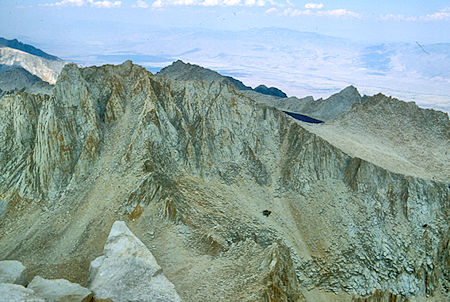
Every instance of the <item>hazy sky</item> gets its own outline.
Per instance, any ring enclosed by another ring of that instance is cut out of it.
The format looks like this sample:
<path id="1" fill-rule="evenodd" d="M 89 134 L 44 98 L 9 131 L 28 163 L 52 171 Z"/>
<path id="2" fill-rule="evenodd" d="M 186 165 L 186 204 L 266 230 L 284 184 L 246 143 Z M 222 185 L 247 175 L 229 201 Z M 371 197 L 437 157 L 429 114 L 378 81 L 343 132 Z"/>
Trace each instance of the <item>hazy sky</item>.
<path id="1" fill-rule="evenodd" d="M 53 39 L 58 41 L 73 38 L 79 39 L 86 35 L 98 35 L 101 43 L 101 36 L 107 36 L 113 32 L 118 36 L 128 34 L 127 28 L 138 28 L 144 32 L 147 29 L 187 27 L 213 29 L 241 30 L 250 28 L 279 27 L 312 32 L 370 42 L 411 42 L 418 41 L 422 43 L 450 42 L 450 5 L 448 0 L 379 0 L 375 1 L 347 0 L 319 1 L 269 0 L 127 0 L 120 1 L 74 0 L 0 0 L 0 35 L 9 38 L 17 37 L 37 42 Z"/>

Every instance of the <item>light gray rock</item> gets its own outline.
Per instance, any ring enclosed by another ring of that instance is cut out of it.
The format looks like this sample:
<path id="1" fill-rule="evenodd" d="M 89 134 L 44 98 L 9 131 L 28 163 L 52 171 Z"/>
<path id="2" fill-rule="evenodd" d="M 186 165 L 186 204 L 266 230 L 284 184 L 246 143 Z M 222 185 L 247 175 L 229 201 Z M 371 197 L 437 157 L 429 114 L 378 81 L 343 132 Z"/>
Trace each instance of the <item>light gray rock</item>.
<path id="1" fill-rule="evenodd" d="M 86 302 L 91 300 L 92 296 L 92 292 L 78 284 L 67 281 L 69 280 L 62 279 L 48 280 L 36 275 L 28 286 L 28 290 L 29 289 L 33 290 L 38 296 L 45 298 L 49 302 Z"/>
<path id="2" fill-rule="evenodd" d="M 11 283 L 15 284 L 26 285 L 26 268 L 21 262 L 13 260 L 3 260 L 5 261 L 0 261 L 0 283 Z"/>
<path id="3" fill-rule="evenodd" d="M 104 255 L 91 262 L 88 284 L 88 288 L 92 290 L 96 299 L 110 299 L 116 302 L 127 301 L 149 301 L 158 302 L 181 301 L 172 283 L 163 275 L 161 267 L 157 264 L 156 260 L 147 248 L 127 227 L 124 221 L 118 221 L 114 223 L 104 248 Z"/>
<path id="4" fill-rule="evenodd" d="M 45 302 L 45 300 L 36 296 L 33 290 L 24 287 L 20 285 L 3 283 L 0 283 L 0 302 Z"/>

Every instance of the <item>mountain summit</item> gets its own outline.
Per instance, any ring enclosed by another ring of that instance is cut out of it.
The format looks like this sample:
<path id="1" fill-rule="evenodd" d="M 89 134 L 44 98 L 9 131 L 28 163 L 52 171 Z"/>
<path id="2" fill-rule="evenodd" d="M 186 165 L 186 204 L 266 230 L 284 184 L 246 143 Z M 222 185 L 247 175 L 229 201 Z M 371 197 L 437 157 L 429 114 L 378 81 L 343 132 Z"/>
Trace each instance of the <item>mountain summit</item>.
<path id="1" fill-rule="evenodd" d="M 240 90 L 248 90 L 257 92 L 262 94 L 285 98 L 286 94 L 277 88 L 273 87 L 268 88 L 264 85 L 260 85 L 254 89 L 244 84 L 240 81 L 232 77 L 222 75 L 217 72 L 197 65 L 186 63 L 178 59 L 177 61 L 166 67 L 156 74 L 158 77 L 169 78 L 177 80 L 193 80 L 210 82 L 213 81 L 221 81 L 231 85 Z"/>

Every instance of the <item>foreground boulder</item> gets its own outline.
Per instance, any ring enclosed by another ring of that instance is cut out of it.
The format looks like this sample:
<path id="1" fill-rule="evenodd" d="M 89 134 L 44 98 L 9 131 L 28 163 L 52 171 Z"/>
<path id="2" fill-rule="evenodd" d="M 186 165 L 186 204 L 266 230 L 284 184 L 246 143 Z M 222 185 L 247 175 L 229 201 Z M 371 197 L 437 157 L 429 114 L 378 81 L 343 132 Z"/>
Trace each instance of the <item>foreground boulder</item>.
<path id="1" fill-rule="evenodd" d="M 104 255 L 91 262 L 88 284 L 88 288 L 94 292 L 94 299 L 110 299 L 116 302 L 127 301 L 145 301 L 160 302 L 181 301 L 172 283 L 163 275 L 161 267 L 157 263 L 155 258 L 147 248 L 127 227 L 124 221 L 117 221 L 113 225 L 110 233 L 104 248 Z"/>
<path id="2" fill-rule="evenodd" d="M 32 290 L 39 296 L 45 298 L 49 302 L 86 302 L 91 301 L 92 297 L 92 292 L 76 283 L 72 283 L 67 280 L 63 279 L 48 280 L 40 277 L 41 276 L 36 276 L 27 287 Z"/>
<path id="3" fill-rule="evenodd" d="M 11 283 L 15 284 L 26 285 L 26 268 L 21 262 L 13 260 L 6 260 L 4 261 L 0 261 L 0 283 Z"/>
<path id="4" fill-rule="evenodd" d="M 0 302 L 45 302 L 45 300 L 36 296 L 33 290 L 26 288 L 21 285 L 13 284 L 0 283 Z"/>

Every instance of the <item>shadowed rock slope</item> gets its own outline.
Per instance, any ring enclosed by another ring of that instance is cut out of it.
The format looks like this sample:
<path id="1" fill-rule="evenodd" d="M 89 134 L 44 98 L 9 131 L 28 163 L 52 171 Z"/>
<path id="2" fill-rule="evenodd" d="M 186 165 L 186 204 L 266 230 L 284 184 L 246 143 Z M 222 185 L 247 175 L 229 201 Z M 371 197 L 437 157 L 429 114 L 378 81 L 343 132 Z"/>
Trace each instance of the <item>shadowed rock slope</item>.
<path id="1" fill-rule="evenodd" d="M 275 87 L 268 87 L 264 85 L 260 85 L 255 88 L 254 87 L 254 91 L 262 94 L 275 96 L 278 97 L 283 98 L 287 98 L 287 96 L 284 92 L 279 89 Z"/>
<path id="2" fill-rule="evenodd" d="M 126 62 L 119 66 L 105 66 L 80 69 L 72 64 L 65 66 L 51 96 L 20 93 L 0 98 L 0 232 L 0 259 L 20 259 L 30 270 L 30 275 L 38 273 L 45 278 L 65 278 L 82 284 L 87 280 L 89 263 L 101 254 L 113 221 L 123 220 L 150 250 L 183 301 L 321 301 L 346 301 L 375 294 L 379 291 L 411 299 L 443 299 L 448 296 L 448 189 L 446 183 L 396 173 L 359 158 L 350 156 L 276 109 L 259 104 L 232 86 L 221 82 L 179 81 L 156 77 L 141 67 Z M 273 212 L 267 218 L 262 213 L 263 209 Z"/>
<path id="3" fill-rule="evenodd" d="M 24 69 L 20 67 L 15 67 L 17 68 L 12 68 L 0 74 L 0 89 L 5 90 L 24 89 L 22 88 L 28 87 L 41 80 L 40 78 L 30 73 Z"/>
<path id="4" fill-rule="evenodd" d="M 26 70 L 21 67 L 14 67 L 0 74 L 0 90 L 11 93 L 19 91 L 25 91 L 30 92 L 36 94 L 41 93 L 45 93 L 50 94 L 53 86 L 43 81 L 38 77 L 30 73 Z"/>

